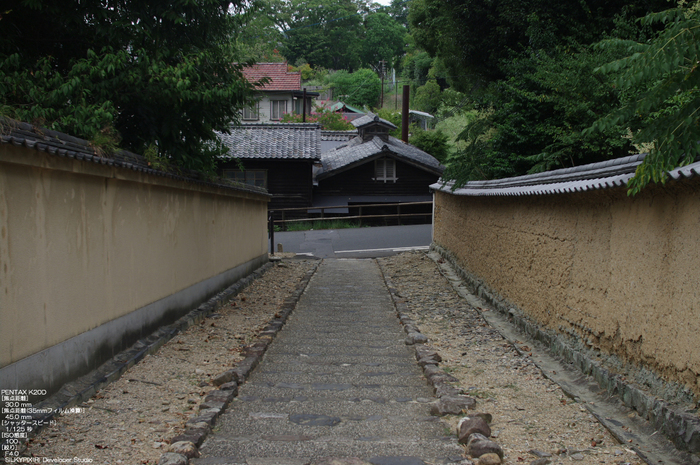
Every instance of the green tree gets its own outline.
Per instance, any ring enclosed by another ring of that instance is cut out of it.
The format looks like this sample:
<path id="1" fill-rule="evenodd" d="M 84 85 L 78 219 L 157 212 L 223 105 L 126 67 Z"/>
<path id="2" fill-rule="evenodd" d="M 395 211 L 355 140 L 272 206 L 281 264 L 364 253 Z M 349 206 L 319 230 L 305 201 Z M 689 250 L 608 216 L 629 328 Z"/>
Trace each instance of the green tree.
<path id="1" fill-rule="evenodd" d="M 408 19 L 408 14 L 409 10 L 408 6 L 410 2 L 406 0 L 392 0 L 390 5 L 383 10 L 390 15 L 394 19 L 406 28 L 409 26 Z"/>
<path id="2" fill-rule="evenodd" d="M 256 0 L 256 8 L 252 8 L 239 16 L 238 21 L 238 26 L 233 32 L 234 42 L 240 56 L 244 60 L 252 60 L 258 62 L 281 62 L 286 60 L 279 53 L 284 37 L 278 25 L 280 19 L 279 16 L 283 14 L 283 3 L 279 0 Z"/>
<path id="3" fill-rule="evenodd" d="M 596 75 L 592 70 L 615 55 L 613 50 L 593 51 L 583 46 L 579 51 L 563 50 L 553 56 L 534 53 L 514 60 L 507 68 L 509 79 L 493 83 L 490 102 L 484 102 L 484 108 L 491 108 L 466 128 L 460 139 L 468 144 L 466 149 L 451 159 L 452 166 L 448 173 L 462 183 L 472 179 L 500 178 L 595 162 L 627 155 L 633 149 L 630 139 L 623 137 L 628 131 L 624 125 L 612 125 L 604 131 L 593 133 L 582 132 L 600 116 L 616 108 L 620 102 L 620 94 L 611 78 Z"/>
<path id="4" fill-rule="evenodd" d="M 426 52 L 421 50 L 413 50 L 405 55 L 402 61 L 402 75 L 404 79 L 410 81 L 415 86 L 422 86 L 427 82 L 429 72 L 433 64 L 434 59 Z"/>
<path id="5" fill-rule="evenodd" d="M 426 131 L 414 126 L 412 129 L 412 135 L 409 139 L 409 143 L 413 145 L 436 158 L 440 162 L 444 164 L 448 158 L 449 150 L 448 136 L 439 130 L 430 130 Z"/>
<path id="6" fill-rule="evenodd" d="M 416 89 L 415 95 L 413 103 L 417 110 L 434 114 L 440 106 L 441 100 L 441 90 L 435 79 L 431 79 L 426 82 L 426 84 Z"/>
<path id="7" fill-rule="evenodd" d="M 330 76 L 331 85 L 334 89 L 334 97 L 350 105 L 362 107 L 363 106 L 372 107 L 377 105 L 381 92 L 381 81 L 377 75 L 371 69 L 360 69 L 353 73 L 349 73 L 345 71 L 339 71 Z"/>
<path id="8" fill-rule="evenodd" d="M 365 36 L 362 41 L 361 56 L 363 65 L 368 66 L 377 67 L 381 60 L 385 60 L 387 68 L 391 68 L 403 53 L 405 42 L 406 29 L 399 23 L 388 15 L 380 12 L 368 15 L 365 21 Z"/>
<path id="9" fill-rule="evenodd" d="M 641 2 L 630 2 L 626 0 L 614 0 L 603 2 L 595 0 L 563 0 L 555 2 L 548 0 L 536 0 L 525 2 L 517 0 L 412 0 L 409 15 L 410 28 L 418 46 L 442 60 L 452 78 L 452 83 L 459 91 L 468 91 L 475 85 L 506 77 L 500 65 L 512 59 L 513 53 L 529 49 L 551 52 L 558 46 L 565 45 L 571 41 L 581 44 L 590 44 L 601 39 L 615 27 L 616 18 L 620 15 L 639 16 L 660 8 L 665 0 L 648 0 Z"/>
<path id="10" fill-rule="evenodd" d="M 597 121 L 587 133 L 598 133 L 621 124 L 629 126 L 633 131 L 633 141 L 637 144 L 650 146 L 651 150 L 629 184 L 630 194 L 634 194 L 651 182 L 665 182 L 669 170 L 692 162 L 700 156 L 700 90 L 700 4 L 696 3 L 689 7 L 681 7 L 645 16 L 641 22 L 647 25 L 662 24 L 666 27 L 655 39 L 644 43 L 614 39 L 600 43 L 599 47 L 604 49 L 623 46 L 628 50 L 629 56 L 609 63 L 599 68 L 602 73 L 611 74 L 622 73 L 615 83 L 630 96 L 624 105 Z"/>
<path id="11" fill-rule="evenodd" d="M 118 130 L 124 147 L 137 152 L 154 152 L 183 168 L 211 170 L 222 148 L 217 142 L 215 131 L 225 131 L 244 105 L 248 104 L 253 94 L 252 86 L 242 78 L 238 57 L 230 45 L 230 37 L 244 4 L 238 1 L 202 0 L 196 2 L 180 0 L 122 0 L 118 2 L 57 0 L 20 1 L 3 10 L 0 22 L 3 32 L 0 42 L 0 112 L 7 116 L 40 124 L 95 141 Z"/>
<path id="12" fill-rule="evenodd" d="M 283 45 L 282 54 L 295 64 L 301 58 L 312 66 L 338 70 L 343 69 L 351 71 L 360 65 L 361 40 L 363 36 L 362 12 L 359 5 L 352 0 L 292 0 L 284 5 L 284 11 L 279 15 L 277 23 L 286 35 Z"/>

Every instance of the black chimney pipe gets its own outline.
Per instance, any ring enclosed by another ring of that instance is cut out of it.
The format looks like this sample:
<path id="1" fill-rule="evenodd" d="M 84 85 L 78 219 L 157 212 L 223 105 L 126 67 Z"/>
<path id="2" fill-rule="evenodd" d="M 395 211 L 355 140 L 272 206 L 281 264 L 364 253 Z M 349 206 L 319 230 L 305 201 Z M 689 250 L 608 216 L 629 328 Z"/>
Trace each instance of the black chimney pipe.
<path id="1" fill-rule="evenodd" d="M 401 138 L 403 142 L 408 143 L 409 123 L 408 125 L 409 115 L 409 85 L 404 85 L 403 88 L 402 114 L 402 123 Z"/>

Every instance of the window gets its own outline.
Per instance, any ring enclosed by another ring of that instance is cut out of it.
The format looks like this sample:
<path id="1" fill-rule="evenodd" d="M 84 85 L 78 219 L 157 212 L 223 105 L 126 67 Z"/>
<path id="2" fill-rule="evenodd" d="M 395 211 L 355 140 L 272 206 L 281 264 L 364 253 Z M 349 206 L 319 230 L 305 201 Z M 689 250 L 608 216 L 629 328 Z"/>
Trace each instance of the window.
<path id="1" fill-rule="evenodd" d="M 272 100 L 271 103 L 270 120 L 274 120 L 278 121 L 282 119 L 283 115 L 287 112 L 286 106 L 288 102 L 285 100 Z"/>
<path id="2" fill-rule="evenodd" d="M 295 114 L 302 115 L 303 113 L 303 98 L 298 98 L 294 100 L 294 110 Z M 307 98 L 306 111 L 307 115 L 311 115 L 312 110 L 311 98 Z"/>
<path id="3" fill-rule="evenodd" d="M 246 120 L 258 120 L 259 118 L 259 113 L 257 104 L 253 105 L 255 106 L 244 108 L 243 113 L 243 119 Z"/>
<path id="4" fill-rule="evenodd" d="M 266 170 L 247 170 L 243 171 L 239 170 L 224 170 L 224 176 L 237 182 L 258 187 L 267 188 L 267 181 Z"/>
<path id="5" fill-rule="evenodd" d="M 375 160 L 375 181 L 381 181 L 385 182 L 389 181 L 396 182 L 397 179 L 396 174 L 396 167 L 395 160 L 387 158 L 383 158 Z"/>

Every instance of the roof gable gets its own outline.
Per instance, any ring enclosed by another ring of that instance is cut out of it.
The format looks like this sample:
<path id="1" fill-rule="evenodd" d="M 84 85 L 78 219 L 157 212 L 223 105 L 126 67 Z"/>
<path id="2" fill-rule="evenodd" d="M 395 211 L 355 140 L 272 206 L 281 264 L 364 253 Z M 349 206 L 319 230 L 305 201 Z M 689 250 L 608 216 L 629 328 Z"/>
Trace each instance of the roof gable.
<path id="1" fill-rule="evenodd" d="M 330 177 L 359 165 L 369 162 L 381 156 L 388 156 L 412 165 L 429 172 L 440 175 L 445 168 L 434 157 L 416 147 L 389 136 L 386 141 L 378 136 L 363 142 L 362 137 L 358 136 L 351 140 L 347 144 L 321 154 L 322 170 L 316 177 L 320 180 Z"/>
<path id="2" fill-rule="evenodd" d="M 243 67 L 242 72 L 248 82 L 254 83 L 264 78 L 269 78 L 269 82 L 262 86 L 257 86 L 258 90 L 265 91 L 290 91 L 301 90 L 301 72 L 289 72 L 286 61 L 281 63 L 258 63 L 248 67 Z"/>
<path id="3" fill-rule="evenodd" d="M 218 133 L 219 139 L 229 148 L 229 153 L 221 158 L 260 159 L 285 159 L 308 160 L 320 160 L 320 152 L 321 132 L 319 124 L 314 123 L 286 123 L 282 124 L 245 124 L 238 126 L 231 126 L 230 134 Z"/>

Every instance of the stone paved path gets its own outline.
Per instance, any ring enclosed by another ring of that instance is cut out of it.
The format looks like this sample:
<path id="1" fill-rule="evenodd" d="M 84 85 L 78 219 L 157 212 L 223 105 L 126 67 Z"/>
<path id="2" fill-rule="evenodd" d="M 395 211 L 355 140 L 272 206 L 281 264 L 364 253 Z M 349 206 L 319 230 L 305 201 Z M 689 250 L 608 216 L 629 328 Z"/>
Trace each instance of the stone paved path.
<path id="1" fill-rule="evenodd" d="M 377 264 L 372 260 L 333 260 L 322 262 L 294 311 L 267 351 L 262 362 L 240 388 L 238 396 L 219 419 L 217 427 L 200 448 L 202 457 L 191 462 L 195 464 L 299 465 L 316 462 L 325 457 L 357 457 L 378 465 L 418 465 L 422 463 L 446 463 L 458 461 L 463 451 L 438 418 L 430 416 L 428 402 L 435 400 L 415 360 L 413 349 L 404 343 L 405 338 Z"/>

